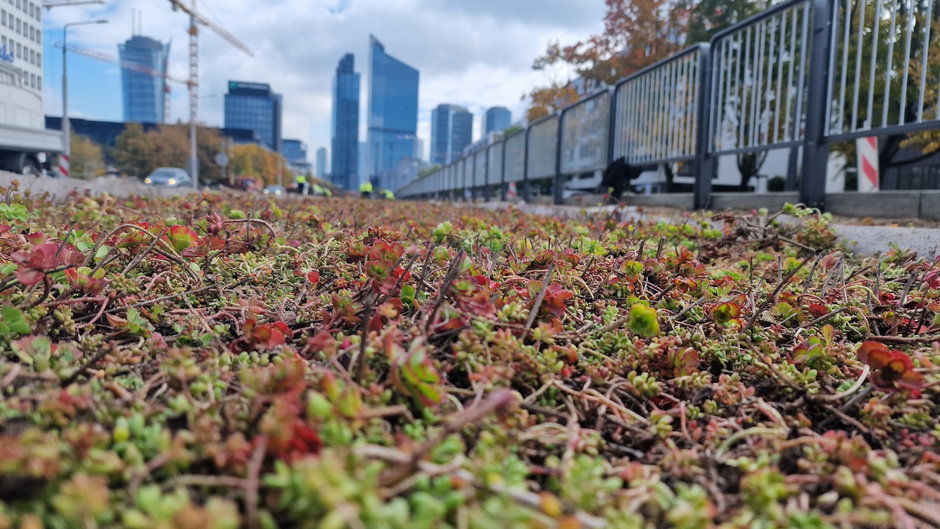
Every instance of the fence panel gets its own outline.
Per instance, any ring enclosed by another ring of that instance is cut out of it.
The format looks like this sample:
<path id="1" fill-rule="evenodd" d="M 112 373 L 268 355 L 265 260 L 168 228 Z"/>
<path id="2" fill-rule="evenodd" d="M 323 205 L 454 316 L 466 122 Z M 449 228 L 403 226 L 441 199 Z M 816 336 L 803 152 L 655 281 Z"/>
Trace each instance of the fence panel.
<path id="1" fill-rule="evenodd" d="M 458 189 L 468 189 L 472 187 L 472 157 L 467 157 L 461 159 L 458 163 L 460 169 L 459 172 Z"/>
<path id="2" fill-rule="evenodd" d="M 604 169 L 607 165 L 610 116 L 610 92 L 605 91 L 578 103 L 565 111 L 561 118 L 561 136 L 560 168 L 563 175 Z"/>
<path id="3" fill-rule="evenodd" d="M 689 160 L 695 157 L 699 122 L 700 94 L 703 75 L 701 68 L 703 47 L 696 46 L 638 72 L 618 83 L 615 89 L 615 101 L 613 151 L 613 159 L 624 157 L 628 163 L 649 164 Z"/>
<path id="4" fill-rule="evenodd" d="M 809 0 L 790 0 L 717 34 L 711 42 L 712 64 L 711 91 L 712 103 L 710 152 L 714 154 L 744 153 L 799 145 L 805 136 L 806 118 L 806 102 L 812 44 L 813 1 Z"/>
<path id="5" fill-rule="evenodd" d="M 557 114 L 536 122 L 530 126 L 529 133 L 527 167 L 527 175 L 530 180 L 551 177 L 555 176 L 556 169 L 557 145 L 559 126 L 559 119 Z"/>
<path id="6" fill-rule="evenodd" d="M 522 182 L 525 178 L 525 143 L 526 133 L 520 132 L 506 138 L 505 143 L 505 180 L 507 183 L 514 182 Z"/>
<path id="7" fill-rule="evenodd" d="M 503 162 L 502 158 L 503 154 L 504 142 L 500 141 L 489 146 L 487 150 L 487 162 L 488 166 L 487 179 L 487 185 L 498 185 L 502 183 L 503 173 Z"/>
<path id="8" fill-rule="evenodd" d="M 484 187 L 486 184 L 486 175 L 487 169 L 486 150 L 481 150 L 473 155 L 473 187 Z"/>
<path id="9" fill-rule="evenodd" d="M 833 21 L 830 49 L 825 133 L 829 142 L 872 135 L 868 133 L 905 132 L 940 127 L 940 7 L 937 0 L 833 0 L 831 17 Z"/>

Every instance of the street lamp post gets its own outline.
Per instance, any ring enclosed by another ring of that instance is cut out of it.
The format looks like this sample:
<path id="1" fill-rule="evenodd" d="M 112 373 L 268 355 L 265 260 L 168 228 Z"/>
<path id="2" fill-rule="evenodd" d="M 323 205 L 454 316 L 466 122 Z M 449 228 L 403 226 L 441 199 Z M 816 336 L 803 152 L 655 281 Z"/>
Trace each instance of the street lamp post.
<path id="1" fill-rule="evenodd" d="M 67 39 L 67 31 L 69 27 L 94 24 L 103 24 L 108 23 L 108 20 L 101 19 L 90 21 L 83 21 L 68 23 L 63 26 L 63 71 L 62 75 L 63 105 L 62 128 L 63 138 L 63 156 L 67 172 L 70 155 L 71 134 L 68 113 L 68 88 L 67 65 L 67 54 L 68 50 Z"/>

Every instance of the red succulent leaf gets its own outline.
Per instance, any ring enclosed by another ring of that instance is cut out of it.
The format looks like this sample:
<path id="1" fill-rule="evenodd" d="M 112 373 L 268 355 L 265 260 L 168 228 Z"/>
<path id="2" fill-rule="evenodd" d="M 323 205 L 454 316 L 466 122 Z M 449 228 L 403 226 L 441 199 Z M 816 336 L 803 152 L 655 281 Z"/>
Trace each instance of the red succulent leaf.
<path id="1" fill-rule="evenodd" d="M 818 303 L 810 303 L 807 308 L 812 315 L 818 318 L 825 315 L 829 313 L 828 309 L 825 305 Z"/>
<path id="2" fill-rule="evenodd" d="M 865 341 L 859 348 L 857 355 L 860 361 L 867 364 L 874 369 L 879 369 L 887 364 L 890 354 L 888 347 L 881 342 L 873 341 Z"/>
<path id="3" fill-rule="evenodd" d="M 311 284 L 316 284 L 318 283 L 320 278 L 320 274 L 318 271 L 314 270 L 307 273 L 306 276 L 308 280 Z"/>
<path id="4" fill-rule="evenodd" d="M 729 302 L 714 305 L 709 311 L 712 318 L 716 323 L 723 324 L 740 317 L 741 313 L 741 308 L 737 303 Z"/>
<path id="5" fill-rule="evenodd" d="M 564 316 L 566 309 L 565 302 L 574 297 L 573 293 L 563 288 L 560 284 L 552 283 L 547 287 L 545 296 L 543 300 L 543 309 L 551 313 L 554 317 L 559 318 Z"/>
<path id="6" fill-rule="evenodd" d="M 199 240 L 199 235 L 189 227 L 180 225 L 175 225 L 170 227 L 166 236 L 175 250 L 181 253 L 185 250 L 197 244 Z"/>
<path id="7" fill-rule="evenodd" d="M 888 393 L 896 391 L 902 387 L 907 389 L 916 390 L 923 386 L 923 377 L 914 370 L 913 362 L 907 354 L 898 350 L 890 350 L 881 342 L 867 341 L 860 346 L 858 353 L 859 359 L 869 365 L 872 369 L 871 376 L 872 385 L 878 389 Z"/>

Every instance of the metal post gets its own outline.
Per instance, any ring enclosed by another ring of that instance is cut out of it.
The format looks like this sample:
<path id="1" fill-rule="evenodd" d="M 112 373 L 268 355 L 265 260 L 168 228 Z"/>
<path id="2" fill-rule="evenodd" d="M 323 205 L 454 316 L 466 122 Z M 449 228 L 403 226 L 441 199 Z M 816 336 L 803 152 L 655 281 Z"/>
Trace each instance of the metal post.
<path id="1" fill-rule="evenodd" d="M 531 126 L 527 126 L 525 132 L 523 156 L 523 184 L 522 195 L 524 203 L 529 203 L 531 200 L 531 193 L 529 184 L 528 167 L 529 145 L 530 131 L 531 133 Z"/>
<path id="2" fill-rule="evenodd" d="M 500 197 L 501 201 L 506 201 L 507 194 L 506 173 L 506 167 L 505 162 L 507 146 L 507 138 L 504 136 L 502 140 L 501 157 L 500 163 L 501 165 Z"/>
<path id="3" fill-rule="evenodd" d="M 66 24 L 63 28 L 63 57 L 62 61 L 63 67 L 62 81 L 63 87 L 63 114 L 62 119 L 63 147 L 63 155 L 65 159 L 67 170 L 70 170 L 69 166 L 70 158 L 70 124 L 68 114 L 68 89 L 67 66 L 67 52 L 68 48 L 67 39 L 67 30 L 69 26 L 74 24 Z M 69 176 L 67 172 L 65 176 Z"/>
<path id="4" fill-rule="evenodd" d="M 198 30 L 195 16 L 191 14 L 189 31 L 190 35 L 189 45 L 190 47 L 190 85 L 189 89 L 190 101 L 190 169 L 194 188 L 198 190 L 199 186 L 199 170 L 197 150 L 197 126 L 198 104 Z M 195 11 L 196 1 L 193 0 L 192 5 L 193 10 Z"/>
<path id="5" fill-rule="evenodd" d="M 714 165 L 709 152 L 711 125 L 709 118 L 711 113 L 711 104 L 712 62 L 711 49 L 708 44 L 701 44 L 699 48 L 700 52 L 699 67 L 698 121 L 697 142 L 695 151 L 694 170 L 695 175 L 694 190 L 694 208 L 699 210 L 709 208 L 711 199 L 712 183 L 714 172 Z"/>
<path id="6" fill-rule="evenodd" d="M 484 150 L 484 201 L 489 203 L 491 196 L 491 192 L 489 184 L 489 163 L 490 145 Z"/>
<path id="7" fill-rule="evenodd" d="M 827 114 L 826 87 L 829 81 L 827 62 L 829 57 L 830 35 L 833 23 L 831 16 L 830 0 L 813 0 L 813 18 L 812 47 L 809 67 L 809 85 L 807 93 L 806 121 L 800 191 L 800 200 L 808 206 L 821 209 L 825 208 L 825 188 L 829 149 L 825 141 L 825 129 Z"/>
<path id="8" fill-rule="evenodd" d="M 553 187 L 554 203 L 559 206 L 564 203 L 563 190 L 564 184 L 561 172 L 561 159 L 562 137 L 564 128 L 563 123 L 565 115 L 568 109 L 563 109 L 560 113 L 558 119 L 558 126 L 556 136 L 555 163 L 554 164 L 554 183 Z"/>

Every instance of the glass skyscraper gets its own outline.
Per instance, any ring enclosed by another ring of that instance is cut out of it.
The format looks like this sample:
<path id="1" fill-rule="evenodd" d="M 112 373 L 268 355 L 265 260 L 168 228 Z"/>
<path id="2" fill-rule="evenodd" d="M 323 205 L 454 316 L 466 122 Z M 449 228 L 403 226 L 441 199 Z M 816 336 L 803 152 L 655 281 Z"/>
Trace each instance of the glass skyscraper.
<path id="1" fill-rule="evenodd" d="M 310 172 L 311 167 L 308 160 L 307 145 L 299 139 L 282 139 L 282 149 L 281 153 L 287 161 L 291 171 L 295 174 L 305 174 Z"/>
<path id="2" fill-rule="evenodd" d="M 339 62 L 333 82 L 333 102 L 331 132 L 331 142 L 332 152 L 330 181 L 335 185 L 345 189 L 353 189 L 359 186 L 357 181 L 359 154 L 359 110 L 360 74 L 354 72 L 354 56 L 347 52 Z M 325 178 L 326 174 L 317 174 L 321 178 Z"/>
<path id="3" fill-rule="evenodd" d="M 319 147 L 316 152 L 316 176 L 322 179 L 325 179 L 328 173 L 327 164 L 327 149 L 324 147 Z M 349 187 L 344 187 L 345 189 L 349 189 Z"/>
<path id="4" fill-rule="evenodd" d="M 485 115 L 485 126 L 484 137 L 492 132 L 500 133 L 510 126 L 511 122 L 511 111 L 505 107 L 497 106 L 488 108 Z"/>
<path id="5" fill-rule="evenodd" d="M 439 104 L 431 113 L 431 145 L 430 160 L 432 164 L 445 165 L 459 158 L 464 149 L 472 140 L 473 114 L 461 106 L 449 104 Z"/>
<path id="6" fill-rule="evenodd" d="M 151 71 L 151 73 L 122 68 L 123 113 L 125 122 L 152 123 L 164 123 L 167 111 L 165 95 L 167 89 L 165 77 L 170 46 L 151 38 L 139 35 L 134 35 L 118 47 L 121 63 L 130 63 Z"/>
<path id="7" fill-rule="evenodd" d="M 418 102 L 419 71 L 386 53 L 384 45 L 370 34 L 369 110 L 368 121 L 369 167 L 365 175 L 380 187 L 394 190 L 404 185 L 415 157 Z"/>
<path id="8" fill-rule="evenodd" d="M 235 81 L 229 81 L 228 92 L 225 96 L 224 107 L 224 120 L 226 128 L 236 128 L 254 130 L 258 135 L 265 146 L 280 153 L 282 149 L 282 96 L 273 92 L 269 84 L 261 83 L 255 83 Z"/>

